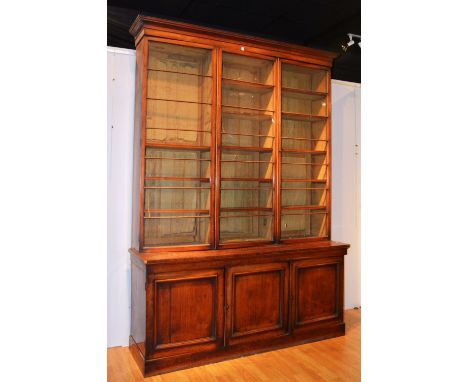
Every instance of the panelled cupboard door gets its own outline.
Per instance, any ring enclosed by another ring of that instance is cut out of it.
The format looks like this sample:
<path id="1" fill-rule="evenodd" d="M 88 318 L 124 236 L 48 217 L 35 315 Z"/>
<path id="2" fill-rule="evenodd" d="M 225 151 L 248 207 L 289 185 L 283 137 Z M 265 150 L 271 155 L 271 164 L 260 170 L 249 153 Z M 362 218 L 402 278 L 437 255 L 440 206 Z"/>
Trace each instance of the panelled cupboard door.
<path id="1" fill-rule="evenodd" d="M 292 319 L 292 326 L 294 331 L 306 330 L 317 325 L 322 325 L 328 322 L 338 321 L 342 321 L 343 317 L 343 262 L 342 258 L 338 259 L 328 259 L 306 260 L 293 262 L 291 271 Z"/>
<path id="2" fill-rule="evenodd" d="M 227 270 L 226 298 L 227 302 L 227 343 L 231 345 L 239 343 L 276 337 L 287 334 L 288 330 L 289 282 L 289 267 L 287 262 L 280 263 L 252 265 L 232 267 Z"/>
<path id="3" fill-rule="evenodd" d="M 224 270 L 220 269 L 202 271 L 188 271 L 151 275 L 149 277 L 147 296 L 148 302 L 147 338 L 148 354 L 153 358 L 159 358 L 183 353 L 214 350 L 223 345 L 224 333 Z"/>

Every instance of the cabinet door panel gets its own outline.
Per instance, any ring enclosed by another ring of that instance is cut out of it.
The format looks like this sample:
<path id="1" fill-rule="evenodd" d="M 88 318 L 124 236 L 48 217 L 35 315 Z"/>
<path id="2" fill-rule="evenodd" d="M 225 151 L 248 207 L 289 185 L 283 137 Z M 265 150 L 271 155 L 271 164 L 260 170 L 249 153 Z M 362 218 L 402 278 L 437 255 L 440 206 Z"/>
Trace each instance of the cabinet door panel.
<path id="1" fill-rule="evenodd" d="M 288 329 L 288 287 L 289 275 L 287 263 L 276 263 L 278 264 L 253 265 L 234 267 L 228 270 L 227 293 L 228 305 L 227 328 L 229 345 L 245 341 L 251 341 L 254 337 L 258 339 L 278 336 L 286 333 Z"/>
<path id="2" fill-rule="evenodd" d="M 152 297 L 153 308 L 150 312 L 153 316 L 151 352 L 159 356 L 165 356 L 190 351 L 190 352 L 211 350 L 223 344 L 224 322 L 223 308 L 224 304 L 224 279 L 222 270 L 213 270 L 198 272 L 183 272 L 155 275 L 151 287 L 150 293 Z"/>
<path id="3" fill-rule="evenodd" d="M 331 259 L 326 261 L 314 260 L 301 261 L 293 263 L 292 270 L 292 280 L 293 302 L 292 306 L 293 324 L 293 329 L 309 325 L 321 324 L 327 321 L 334 320 L 342 320 L 343 300 L 343 293 L 342 289 L 343 281 L 343 265 L 342 260 Z"/>

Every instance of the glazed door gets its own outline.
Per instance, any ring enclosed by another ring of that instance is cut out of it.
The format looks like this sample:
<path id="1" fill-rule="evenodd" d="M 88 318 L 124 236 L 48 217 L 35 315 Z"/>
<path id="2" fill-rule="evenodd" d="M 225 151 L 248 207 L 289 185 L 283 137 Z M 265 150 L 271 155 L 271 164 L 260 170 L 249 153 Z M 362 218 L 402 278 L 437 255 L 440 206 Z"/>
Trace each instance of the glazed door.
<path id="1" fill-rule="evenodd" d="M 296 332 L 309 329 L 328 322 L 342 321 L 343 317 L 343 256 L 337 258 L 297 261 L 292 264 L 291 288 L 292 306 L 292 323 L 293 331 Z"/>
<path id="2" fill-rule="evenodd" d="M 276 125 L 275 120 L 276 110 L 275 59 L 271 57 L 241 55 L 223 51 L 222 55 L 220 88 L 221 100 L 219 120 L 220 128 L 218 139 L 219 153 L 218 159 L 219 187 L 219 243 L 221 247 L 237 246 L 241 243 L 268 243 L 274 240 L 275 195 L 274 178 L 275 169 Z"/>
<path id="3" fill-rule="evenodd" d="M 305 238 L 328 238 L 330 230 L 330 165 L 331 161 L 330 150 L 330 107 L 329 80 L 330 74 L 328 69 L 307 65 L 297 65 L 291 62 L 283 60 L 281 66 L 281 132 L 280 151 L 281 187 L 280 194 L 281 216 L 281 241 L 303 240 Z"/>
<path id="4" fill-rule="evenodd" d="M 231 345 L 239 343 L 282 336 L 288 333 L 288 314 L 289 274 L 288 263 L 267 264 L 240 266 L 227 269 L 227 304 L 226 308 L 227 332 L 227 343 Z"/>
<path id="5" fill-rule="evenodd" d="M 148 52 L 147 62 L 145 110 L 143 136 L 144 151 L 142 171 L 144 175 L 143 202 L 143 231 L 144 247 L 159 247 L 190 246 L 194 249 L 205 249 L 211 247 L 214 241 L 213 197 L 214 189 L 214 169 L 213 162 L 216 155 L 212 149 L 215 141 L 212 131 L 215 111 L 215 87 L 212 50 L 208 47 L 194 47 L 149 40 L 147 48 Z"/>
<path id="6" fill-rule="evenodd" d="M 214 350 L 223 345 L 224 331 L 224 270 L 215 269 L 203 271 L 189 271 L 150 275 L 147 294 L 148 304 L 147 345 L 147 352 L 153 359 L 183 353 Z"/>

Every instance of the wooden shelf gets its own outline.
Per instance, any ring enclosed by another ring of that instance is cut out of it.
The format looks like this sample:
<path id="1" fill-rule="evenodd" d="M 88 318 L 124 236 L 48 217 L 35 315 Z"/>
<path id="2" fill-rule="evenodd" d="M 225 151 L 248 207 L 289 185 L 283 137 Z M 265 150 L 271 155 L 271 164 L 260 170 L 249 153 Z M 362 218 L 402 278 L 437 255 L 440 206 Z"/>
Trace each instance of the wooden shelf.
<path id="1" fill-rule="evenodd" d="M 282 87 L 282 93 L 292 94 L 294 95 L 303 96 L 301 95 L 308 96 L 312 96 L 308 99 L 320 99 L 327 96 L 329 94 L 325 92 L 320 92 L 302 89 L 291 88 L 287 87 Z M 317 98 L 311 98 L 315 96 Z"/>
<path id="2" fill-rule="evenodd" d="M 150 147 L 155 147 L 163 149 L 172 149 L 183 150 L 202 151 L 209 151 L 211 150 L 211 146 L 201 146 L 187 145 L 179 144 L 159 143 L 149 142 L 147 141 L 145 145 L 145 146 Z M 167 158 L 170 159 L 174 159 L 172 158 Z"/>
<path id="3" fill-rule="evenodd" d="M 291 187 L 287 188 L 283 187 L 282 189 L 281 187 L 281 191 L 287 191 L 304 190 L 327 190 L 327 188 L 309 187 Z"/>
<path id="4" fill-rule="evenodd" d="M 209 214 L 210 211 L 207 209 L 148 209 L 143 211 L 146 213 L 191 213 L 200 213 Z M 178 216 L 173 216 L 176 217 Z"/>
<path id="5" fill-rule="evenodd" d="M 285 119 L 295 120 L 302 121 L 322 121 L 327 119 L 327 116 L 323 116 L 300 113 L 290 112 L 284 112 L 283 110 L 282 114 L 282 118 Z"/>
<path id="6" fill-rule="evenodd" d="M 305 162 L 286 162 L 282 161 L 281 163 L 287 165 L 302 165 L 319 166 L 327 166 L 329 165 L 325 163 L 321 163 Z"/>
<path id="7" fill-rule="evenodd" d="M 262 134 L 254 134 L 238 133 L 234 133 L 223 131 L 220 133 L 224 135 L 242 136 L 246 136 L 261 137 L 275 139 L 275 136 Z"/>
<path id="8" fill-rule="evenodd" d="M 185 181 L 193 181 L 206 182 L 210 182 L 210 178 L 190 177 L 183 177 L 163 176 L 150 176 L 143 179 L 148 180 L 166 180 Z"/>
<path id="9" fill-rule="evenodd" d="M 196 133 L 210 133 L 210 135 L 212 131 L 210 130 L 200 130 L 186 129 L 168 128 L 158 128 L 146 127 L 146 130 L 150 130 L 167 131 L 189 132 Z"/>
<path id="10" fill-rule="evenodd" d="M 153 160 L 171 160 L 169 161 L 175 160 L 190 161 L 194 161 L 211 162 L 211 159 L 197 158 L 180 158 L 162 157 L 149 157 L 145 156 L 144 159 Z"/>
<path id="11" fill-rule="evenodd" d="M 190 103 L 198 105 L 207 105 L 211 106 L 211 102 L 205 102 L 191 101 L 187 101 L 179 99 L 172 99 L 162 98 L 146 97 L 147 100 L 152 101 L 172 102 Z"/>
<path id="12" fill-rule="evenodd" d="M 222 158 L 220 162 L 225 163 L 233 162 L 234 163 L 269 163 L 273 164 L 274 163 L 273 161 L 269 161 L 253 160 L 224 160 Z"/>
<path id="13" fill-rule="evenodd" d="M 173 102 L 181 103 L 185 103 L 201 105 L 212 105 L 211 102 L 200 102 L 196 101 L 178 100 L 172 99 L 158 98 L 148 97 L 145 99 L 153 101 Z"/>
<path id="14" fill-rule="evenodd" d="M 258 120 L 265 121 L 272 120 L 273 116 L 273 112 L 265 110 L 240 108 L 233 106 L 223 106 L 222 113 L 223 117 L 227 116 L 240 119 L 253 120 Z M 265 112 L 271 114 L 264 114 Z M 253 111 L 257 110 L 257 112 Z"/>
<path id="15" fill-rule="evenodd" d="M 148 71 L 166 73 L 177 74 L 191 76 L 201 77 L 208 78 L 212 78 L 212 76 L 210 75 L 197 74 L 193 73 L 188 73 L 177 71 L 173 71 L 158 69 L 148 68 Z"/>
<path id="16" fill-rule="evenodd" d="M 327 153 L 327 151 L 325 150 L 310 150 L 292 149 L 283 149 L 280 151 L 287 153 L 306 153 L 314 155 L 323 155 Z"/>
<path id="17" fill-rule="evenodd" d="M 273 149 L 271 148 L 258 147 L 242 146 L 221 146 L 221 149 L 224 150 L 243 151 L 265 152 L 272 152 Z"/>
<path id="18" fill-rule="evenodd" d="M 180 216 L 164 216 L 150 217 L 146 217 L 145 215 L 144 219 L 174 219 L 193 218 L 198 218 L 202 219 L 205 218 L 209 218 L 212 216 L 208 215 L 184 215 Z"/>
<path id="19" fill-rule="evenodd" d="M 239 191 L 248 190 L 252 190 L 256 191 L 257 190 L 261 190 L 270 191 L 271 189 L 271 188 L 253 187 L 221 187 L 221 191 Z"/>
<path id="20" fill-rule="evenodd" d="M 288 140 L 302 140 L 311 141 L 324 142 L 328 142 L 328 140 L 324 139 L 317 139 L 309 138 L 295 137 L 291 137 L 283 136 L 280 138 Z"/>
<path id="21" fill-rule="evenodd" d="M 235 218 L 252 217 L 271 217 L 274 215 L 272 214 L 236 214 L 232 215 L 220 215 L 220 218 Z"/>
<path id="22" fill-rule="evenodd" d="M 225 78 L 222 78 L 222 84 L 224 85 L 229 85 L 225 88 L 231 88 L 237 90 L 247 90 L 249 89 L 260 92 L 266 92 L 271 91 L 274 89 L 274 85 L 271 85 L 253 82 L 247 81 L 237 80 Z"/>
<path id="23" fill-rule="evenodd" d="M 284 178 L 280 180 L 282 181 L 280 182 L 302 182 L 319 183 L 326 183 L 326 179 L 310 179 L 292 178 Z"/>
<path id="24" fill-rule="evenodd" d="M 325 206 L 313 205 L 301 205 L 303 206 L 296 205 L 293 205 L 289 206 L 281 206 L 282 210 L 326 210 L 327 207 Z"/>
<path id="25" fill-rule="evenodd" d="M 232 108 L 247 111 L 254 111 L 260 113 L 270 112 L 273 113 L 274 111 L 274 110 L 258 108 L 248 107 L 239 106 L 235 105 L 230 105 L 222 104 L 221 106 L 224 108 Z M 225 113 L 224 111 L 223 113 Z"/>
<path id="26" fill-rule="evenodd" d="M 177 189 L 196 190 L 209 190 L 212 188 L 208 187 L 198 187 L 180 186 L 144 186 L 144 189 Z"/>
<path id="27" fill-rule="evenodd" d="M 272 179 L 270 178 L 251 178 L 233 177 L 227 178 L 221 178 L 221 182 L 226 181 L 243 181 L 245 182 L 250 181 L 264 183 L 272 183 Z"/>
<path id="28" fill-rule="evenodd" d="M 236 207 L 230 208 L 224 207 L 226 208 L 220 208 L 220 211 L 223 212 L 233 212 L 252 211 L 271 211 L 272 213 L 273 209 L 270 207 Z"/>
<path id="29" fill-rule="evenodd" d="M 324 209 L 319 209 L 314 212 L 309 212 L 291 213 L 281 213 L 282 216 L 306 216 L 319 215 L 323 215 L 327 216 L 327 211 Z"/>

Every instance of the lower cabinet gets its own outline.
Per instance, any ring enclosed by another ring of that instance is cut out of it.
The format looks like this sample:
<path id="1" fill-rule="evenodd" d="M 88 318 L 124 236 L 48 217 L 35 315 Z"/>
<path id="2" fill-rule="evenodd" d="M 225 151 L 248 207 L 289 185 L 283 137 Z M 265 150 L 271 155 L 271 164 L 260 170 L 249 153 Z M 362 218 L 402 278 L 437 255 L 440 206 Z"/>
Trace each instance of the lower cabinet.
<path id="1" fill-rule="evenodd" d="M 224 270 L 191 271 L 166 273 L 150 275 L 148 288 L 149 300 L 147 317 L 150 324 L 147 327 L 147 339 L 149 339 L 150 347 L 147 351 L 150 356 L 164 357 L 184 353 L 214 350 L 224 344 Z"/>
<path id="2" fill-rule="evenodd" d="M 288 256 L 276 255 L 267 259 L 254 256 L 243 258 L 243 264 L 233 258 L 194 264 L 177 261 L 167 264 L 147 264 L 138 258 L 132 259 L 132 319 L 130 349 L 145 376 L 153 375 L 179 369 L 310 341 L 344 335 L 343 308 L 343 262 L 347 247 L 341 247 L 340 251 L 302 252 Z"/>
<path id="3" fill-rule="evenodd" d="M 233 344 L 280 336 L 288 333 L 289 279 L 289 263 L 275 263 L 271 264 L 240 266 L 227 269 L 226 285 L 227 297 L 227 344 Z"/>
<path id="4" fill-rule="evenodd" d="M 292 295 L 292 329 L 296 332 L 301 329 L 305 329 L 324 324 L 329 321 L 341 321 L 343 317 L 343 263 L 342 259 L 320 259 L 318 260 L 311 260 L 297 261 L 292 263 L 292 280 L 291 285 Z"/>

